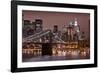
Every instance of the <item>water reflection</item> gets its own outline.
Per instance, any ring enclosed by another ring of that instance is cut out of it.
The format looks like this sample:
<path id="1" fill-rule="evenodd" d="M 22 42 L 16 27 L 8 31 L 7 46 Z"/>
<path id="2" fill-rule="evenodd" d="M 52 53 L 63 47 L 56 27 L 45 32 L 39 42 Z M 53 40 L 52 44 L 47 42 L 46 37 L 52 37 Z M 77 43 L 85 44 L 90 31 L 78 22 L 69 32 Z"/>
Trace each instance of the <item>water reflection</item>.
<path id="1" fill-rule="evenodd" d="M 89 55 L 89 51 L 88 50 L 90 49 L 88 49 L 84 51 L 78 50 L 53 50 L 53 56 L 67 56 L 65 55 L 78 56 L 79 55 L 84 56 Z"/>
<path id="2" fill-rule="evenodd" d="M 49 56 L 48 55 L 42 56 L 42 50 L 40 49 L 24 49 L 23 52 L 24 54 L 28 53 L 27 54 L 26 56 L 30 56 L 28 57 L 23 58 L 23 62 L 29 62 L 33 61 L 31 62 L 35 61 L 33 62 L 38 61 L 45 61 L 58 60 L 72 60 L 77 59 L 75 60 L 80 59 L 89 59 L 90 58 L 90 54 L 89 50 L 90 52 L 89 48 L 84 48 L 84 50 L 71 50 L 73 49 L 65 50 L 58 50 L 54 49 L 52 50 L 52 54 L 53 55 Z"/>
<path id="3" fill-rule="evenodd" d="M 51 46 L 53 47 L 49 47 L 52 49 L 47 50 L 49 48 L 47 47 L 48 48 L 44 47 L 43 49 L 43 46 L 39 44 L 29 44 L 25 46 L 23 46 L 22 53 L 23 57 L 22 55 L 23 59 L 23 62 L 27 62 L 28 60 L 28 62 L 33 61 L 44 61 L 59 60 L 70 60 L 77 59 L 75 60 L 80 59 L 89 59 L 90 57 L 90 48 L 88 47 L 80 47 L 79 49 L 76 42 L 76 45 L 71 46 L 64 44 L 55 44 Z M 46 50 L 45 52 L 49 52 L 47 53 L 44 55 L 43 54 L 43 50 Z M 49 53 L 50 50 L 52 53 L 53 54 L 47 54 Z"/>

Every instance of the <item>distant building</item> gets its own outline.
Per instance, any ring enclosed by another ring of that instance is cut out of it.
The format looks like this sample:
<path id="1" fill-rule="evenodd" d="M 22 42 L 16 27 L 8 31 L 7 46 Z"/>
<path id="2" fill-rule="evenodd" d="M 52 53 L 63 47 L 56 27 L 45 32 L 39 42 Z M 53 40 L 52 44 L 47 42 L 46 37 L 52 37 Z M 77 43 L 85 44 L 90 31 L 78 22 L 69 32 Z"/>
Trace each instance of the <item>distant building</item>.
<path id="1" fill-rule="evenodd" d="M 43 29 L 43 21 L 40 19 L 36 19 L 35 22 L 35 31 L 38 32 L 42 31 Z"/>
<path id="2" fill-rule="evenodd" d="M 31 22 L 28 20 L 24 20 L 23 24 L 24 22 L 23 31 L 23 37 L 27 37 L 28 36 L 28 32 L 30 29 Z"/>
<path id="3" fill-rule="evenodd" d="M 24 20 L 24 27 L 26 25 L 30 25 L 30 20 Z"/>
<path id="4" fill-rule="evenodd" d="M 54 25 L 53 30 L 54 33 L 57 33 L 58 31 L 58 25 Z"/>
<path id="5" fill-rule="evenodd" d="M 41 31 L 42 31 L 43 27 L 42 28 L 42 23 L 43 23 L 41 19 L 36 19 L 34 23 L 33 21 L 32 24 L 30 20 L 23 20 L 23 25 L 24 23 L 23 28 L 23 37 L 28 37 L 26 36 L 32 35 Z"/>
<path id="6" fill-rule="evenodd" d="M 82 39 L 81 38 L 80 26 L 77 21 L 77 19 L 76 17 L 74 23 L 76 32 L 78 37 L 78 40 Z"/>
<path id="7" fill-rule="evenodd" d="M 68 40 L 69 41 L 78 41 L 81 37 L 80 31 L 80 27 L 79 27 L 76 17 L 75 20 L 70 22 L 67 28 L 67 35 L 66 33 Z"/>
<path id="8" fill-rule="evenodd" d="M 61 38 L 61 31 L 58 30 L 58 25 L 54 25 L 52 35 L 53 43 L 58 43 L 56 42 L 62 43 L 63 41 Z"/>
<path id="9" fill-rule="evenodd" d="M 66 43 L 68 39 L 67 27 L 69 26 L 64 25 L 62 29 L 62 33 L 61 35 L 62 41 L 63 39 Z"/>
<path id="10" fill-rule="evenodd" d="M 82 34 L 81 35 L 80 27 L 78 23 L 76 17 L 75 20 L 70 22 L 68 25 L 64 25 L 64 27 L 63 27 L 61 32 L 58 28 L 58 25 L 54 25 L 53 28 L 53 30 L 49 29 L 47 29 L 43 30 L 43 23 L 42 19 L 35 19 L 35 21 L 33 22 L 28 21 L 30 20 L 24 20 L 24 21 L 23 36 L 26 37 L 31 36 L 29 35 L 34 35 L 34 38 L 38 37 L 36 38 L 41 37 L 37 40 L 39 40 L 39 42 L 45 41 L 43 42 L 49 42 L 52 37 L 52 42 L 56 42 L 55 43 L 59 42 L 59 43 L 71 41 L 77 41 L 83 38 L 84 36 L 83 37 L 84 33 Z M 50 31 L 50 34 L 47 33 Z M 45 34 L 47 35 L 44 35 Z"/>
<path id="11" fill-rule="evenodd" d="M 67 35 L 68 41 L 73 41 L 74 40 L 74 36 L 75 32 L 74 23 L 72 22 L 70 22 L 67 28 L 68 37 Z"/>
<path id="12" fill-rule="evenodd" d="M 26 37 L 30 35 L 33 35 L 35 30 L 35 22 L 30 23 L 32 22 L 28 20 L 24 20 L 23 23 L 24 23 L 23 28 L 23 37 Z"/>

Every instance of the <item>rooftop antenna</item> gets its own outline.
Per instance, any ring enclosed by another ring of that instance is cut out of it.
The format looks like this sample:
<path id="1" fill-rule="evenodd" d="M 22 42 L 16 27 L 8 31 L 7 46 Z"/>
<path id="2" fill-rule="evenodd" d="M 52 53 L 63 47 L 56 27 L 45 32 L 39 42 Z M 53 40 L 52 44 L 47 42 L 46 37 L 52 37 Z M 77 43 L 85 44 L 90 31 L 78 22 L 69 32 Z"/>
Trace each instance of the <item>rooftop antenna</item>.
<path id="1" fill-rule="evenodd" d="M 77 18 L 75 18 L 75 22 L 74 25 L 77 26 L 78 26 Z"/>

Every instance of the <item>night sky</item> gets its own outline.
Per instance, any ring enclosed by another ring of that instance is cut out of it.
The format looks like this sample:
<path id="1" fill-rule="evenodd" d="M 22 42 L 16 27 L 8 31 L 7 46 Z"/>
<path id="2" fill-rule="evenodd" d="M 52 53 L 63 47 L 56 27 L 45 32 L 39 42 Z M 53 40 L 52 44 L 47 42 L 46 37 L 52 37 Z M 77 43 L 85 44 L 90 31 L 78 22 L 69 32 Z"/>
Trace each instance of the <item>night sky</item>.
<path id="1" fill-rule="evenodd" d="M 77 18 L 78 24 L 79 26 L 80 24 L 80 30 L 85 32 L 85 36 L 89 38 L 90 36 L 90 30 L 89 32 L 90 28 L 89 30 L 90 25 L 89 22 L 90 18 L 90 14 L 86 13 L 74 13 L 60 12 L 48 12 L 44 11 L 46 12 L 42 11 L 33 11 L 23 10 L 23 16 L 24 14 L 23 19 L 26 20 L 31 20 L 29 21 L 34 22 L 36 18 L 37 19 L 42 19 L 43 21 L 43 29 L 53 29 L 54 24 L 55 25 L 58 25 L 58 29 L 61 31 L 62 31 L 62 27 L 64 27 L 64 25 L 67 25 L 71 22 L 69 21 L 74 21 L 75 19 L 76 18 Z"/>

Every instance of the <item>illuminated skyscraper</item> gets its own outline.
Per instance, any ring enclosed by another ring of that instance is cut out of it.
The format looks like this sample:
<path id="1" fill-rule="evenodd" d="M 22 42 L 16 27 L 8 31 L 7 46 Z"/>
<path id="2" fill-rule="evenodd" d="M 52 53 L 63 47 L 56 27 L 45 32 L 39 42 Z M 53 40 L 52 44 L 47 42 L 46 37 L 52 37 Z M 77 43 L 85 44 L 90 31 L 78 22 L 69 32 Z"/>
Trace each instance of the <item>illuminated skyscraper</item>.
<path id="1" fill-rule="evenodd" d="M 62 29 L 62 37 L 61 35 L 62 41 L 63 39 L 66 43 L 68 39 L 67 27 L 69 26 L 65 25 L 64 25 Z"/>
<path id="2" fill-rule="evenodd" d="M 74 31 L 74 25 L 72 21 L 71 21 L 68 26 L 67 29 L 68 37 L 68 41 L 73 41 L 74 33 L 75 29 Z"/>
<path id="3" fill-rule="evenodd" d="M 74 23 L 76 34 L 77 32 L 78 38 L 79 39 L 81 39 L 80 28 L 80 26 L 77 21 L 77 19 L 76 17 Z"/>

